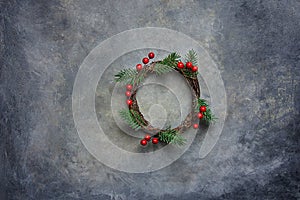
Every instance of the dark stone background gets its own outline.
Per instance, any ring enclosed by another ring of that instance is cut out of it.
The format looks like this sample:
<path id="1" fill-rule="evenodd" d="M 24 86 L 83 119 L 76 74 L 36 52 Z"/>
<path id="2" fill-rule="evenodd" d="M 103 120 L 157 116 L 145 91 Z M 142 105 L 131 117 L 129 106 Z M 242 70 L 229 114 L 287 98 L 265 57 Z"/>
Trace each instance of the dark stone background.
<path id="1" fill-rule="evenodd" d="M 1 133 L 0 144 L 1 159 L 0 164 L 0 199 L 182 199 L 300 199 L 299 186 L 300 81 L 300 2 L 295 0 L 275 1 L 271 0 L 235 1 L 117 1 L 43 0 L 0 0 L 1 23 L 0 70 L 0 129 Z M 164 27 L 180 31 L 194 38 L 205 47 L 219 67 L 224 81 L 228 100 L 228 114 L 223 132 L 217 145 L 204 161 L 195 159 L 193 147 L 172 165 L 158 171 L 146 174 L 128 174 L 111 169 L 100 163 L 89 154 L 79 140 L 72 117 L 71 103 L 72 87 L 79 66 L 88 53 L 103 40 L 125 30 L 147 26 Z"/>

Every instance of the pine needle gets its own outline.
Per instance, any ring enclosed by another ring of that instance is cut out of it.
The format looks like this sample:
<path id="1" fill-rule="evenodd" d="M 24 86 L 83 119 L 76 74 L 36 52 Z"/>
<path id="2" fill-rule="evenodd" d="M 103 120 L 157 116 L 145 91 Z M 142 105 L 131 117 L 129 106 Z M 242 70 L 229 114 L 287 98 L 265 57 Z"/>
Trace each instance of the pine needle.
<path id="1" fill-rule="evenodd" d="M 175 67 L 159 63 L 156 63 L 154 67 L 154 71 L 159 75 L 172 71 L 174 68 Z"/>
<path id="2" fill-rule="evenodd" d="M 135 78 L 137 74 L 137 71 L 133 69 L 129 68 L 127 69 L 123 69 L 116 74 L 115 77 L 115 81 L 118 82 L 124 82 L 133 84 Z"/>
<path id="3" fill-rule="evenodd" d="M 182 69 L 182 71 L 184 75 L 185 76 L 189 78 L 196 78 L 198 74 L 198 70 L 197 72 L 193 72 L 189 69 L 186 68 Z"/>
<path id="4" fill-rule="evenodd" d="M 178 145 L 183 145 L 186 141 L 186 139 L 181 136 L 178 131 L 175 130 L 170 128 L 169 126 L 166 130 L 159 132 L 159 140 L 164 142 L 168 144 L 170 143 Z"/>
<path id="5" fill-rule="evenodd" d="M 196 66 L 197 64 L 197 53 L 192 49 L 193 50 L 189 50 L 189 51 L 185 56 L 185 61 L 188 62 L 192 62 L 193 66 Z"/>
<path id="6" fill-rule="evenodd" d="M 174 67 L 176 67 L 179 59 L 181 57 L 175 52 L 174 52 L 170 54 L 159 63 L 165 65 L 166 65 Z"/>
<path id="7" fill-rule="evenodd" d="M 137 130 L 141 128 L 141 127 L 137 120 L 136 119 L 128 109 L 122 109 L 124 110 L 120 110 L 119 113 L 122 119 L 127 123 L 128 123 L 129 126 L 135 130 Z"/>

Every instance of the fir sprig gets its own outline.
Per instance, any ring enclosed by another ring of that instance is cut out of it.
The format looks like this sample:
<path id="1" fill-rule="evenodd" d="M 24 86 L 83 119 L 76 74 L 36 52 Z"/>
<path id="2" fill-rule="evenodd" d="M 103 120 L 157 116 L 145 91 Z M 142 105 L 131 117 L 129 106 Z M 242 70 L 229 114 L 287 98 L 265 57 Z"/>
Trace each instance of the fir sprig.
<path id="1" fill-rule="evenodd" d="M 144 78 L 145 80 L 146 74 L 147 72 L 145 68 L 144 68 L 138 73 L 137 74 L 133 79 L 132 85 L 133 84 L 139 85 L 142 81 L 143 83 Z"/>
<path id="2" fill-rule="evenodd" d="M 193 50 L 189 50 L 189 51 L 185 56 L 185 62 L 192 62 L 192 63 L 195 67 L 197 64 L 197 53 L 192 49 Z"/>
<path id="3" fill-rule="evenodd" d="M 174 69 L 174 66 L 171 66 L 159 63 L 156 63 L 154 67 L 154 71 L 159 75 L 170 72 L 171 71 Z"/>
<path id="4" fill-rule="evenodd" d="M 170 54 L 159 63 L 165 65 L 166 65 L 174 67 L 176 67 L 179 59 L 180 59 L 180 55 L 179 55 L 175 52 L 174 52 Z"/>
<path id="5" fill-rule="evenodd" d="M 130 111 L 133 116 L 134 118 L 135 116 L 135 118 L 138 122 L 140 125 L 145 126 L 147 125 L 140 115 L 137 111 L 131 109 Z"/>
<path id="6" fill-rule="evenodd" d="M 170 143 L 178 145 L 183 145 L 186 141 L 186 139 L 181 136 L 177 130 L 171 129 L 169 126 L 166 130 L 162 131 L 161 130 L 158 134 L 159 138 L 159 140 L 168 144 Z"/>
<path id="7" fill-rule="evenodd" d="M 124 82 L 133 84 L 135 78 L 137 74 L 137 71 L 134 69 L 129 68 L 127 69 L 123 69 L 116 74 L 115 77 L 115 81 L 118 82 Z"/>
<path id="8" fill-rule="evenodd" d="M 128 123 L 129 126 L 135 130 L 137 130 L 141 128 L 141 127 L 135 115 L 134 117 L 131 112 L 129 112 L 131 111 L 127 109 L 123 109 L 119 111 L 119 113 L 122 119 L 127 123 Z"/>
<path id="9" fill-rule="evenodd" d="M 197 101 L 196 108 L 195 107 L 196 112 L 198 112 L 201 106 L 205 106 L 206 107 L 206 111 L 201 114 L 203 114 L 203 118 L 201 120 L 205 121 L 208 124 L 212 122 L 215 122 L 217 118 L 213 115 L 211 109 L 210 109 L 208 104 L 206 100 L 204 99 L 199 98 Z"/>
<path id="10" fill-rule="evenodd" d="M 183 75 L 189 78 L 196 78 L 198 74 L 198 70 L 197 72 L 194 72 L 187 68 L 183 68 L 185 69 L 182 69 L 182 73 L 185 74 Z"/>

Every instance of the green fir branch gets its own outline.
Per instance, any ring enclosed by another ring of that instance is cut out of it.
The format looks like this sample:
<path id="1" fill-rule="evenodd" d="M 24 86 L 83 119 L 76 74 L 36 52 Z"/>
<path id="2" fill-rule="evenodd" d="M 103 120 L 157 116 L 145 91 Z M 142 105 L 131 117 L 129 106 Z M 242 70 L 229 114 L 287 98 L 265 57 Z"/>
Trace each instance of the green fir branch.
<path id="1" fill-rule="evenodd" d="M 195 107 L 196 112 L 199 112 L 199 110 L 201 106 L 205 106 L 206 107 L 206 111 L 201 114 L 203 114 L 203 118 L 201 120 L 205 121 L 208 124 L 212 123 L 210 122 L 215 122 L 217 119 L 213 114 L 206 100 L 204 99 L 199 98 L 197 101 L 196 108 Z"/>
<path id="2" fill-rule="evenodd" d="M 195 67 L 197 64 L 197 53 L 192 49 L 193 50 L 189 50 L 189 51 L 185 56 L 185 62 L 192 62 L 192 63 Z"/>
<path id="3" fill-rule="evenodd" d="M 127 69 L 123 69 L 116 74 L 115 77 L 115 81 L 118 82 L 124 82 L 133 84 L 134 81 L 137 74 L 137 71 L 133 69 L 129 68 Z"/>
<path id="4" fill-rule="evenodd" d="M 137 130 L 141 128 L 141 127 L 137 120 L 128 109 L 122 109 L 124 110 L 120 110 L 119 113 L 122 119 L 127 123 L 128 123 L 129 126 L 135 130 Z"/>
<path id="5" fill-rule="evenodd" d="M 160 64 L 167 65 L 169 66 L 176 67 L 178 62 L 180 58 L 180 54 L 179 56 L 176 52 L 174 52 L 170 54 L 160 62 Z"/>
<path id="6" fill-rule="evenodd" d="M 197 72 L 194 72 L 187 68 L 185 68 L 181 70 L 185 77 L 192 78 L 196 78 L 198 74 L 198 70 Z"/>
<path id="7" fill-rule="evenodd" d="M 145 122 L 137 111 L 131 109 L 130 111 L 133 116 L 138 123 L 143 126 L 146 126 L 146 123 Z"/>
<path id="8" fill-rule="evenodd" d="M 168 144 L 170 143 L 178 145 L 183 145 L 186 141 L 186 139 L 181 136 L 177 130 L 171 129 L 169 126 L 166 130 L 162 131 L 160 131 L 158 135 L 159 135 L 159 140 Z"/>
<path id="9" fill-rule="evenodd" d="M 143 82 L 144 78 L 145 79 L 147 72 L 148 71 L 144 68 L 139 72 L 137 74 L 135 78 L 134 76 L 134 79 L 133 84 L 138 85 L 142 82 Z"/>
<path id="10" fill-rule="evenodd" d="M 156 63 L 154 67 L 154 71 L 159 75 L 172 71 L 174 68 L 174 66 L 171 66 L 159 63 Z"/>

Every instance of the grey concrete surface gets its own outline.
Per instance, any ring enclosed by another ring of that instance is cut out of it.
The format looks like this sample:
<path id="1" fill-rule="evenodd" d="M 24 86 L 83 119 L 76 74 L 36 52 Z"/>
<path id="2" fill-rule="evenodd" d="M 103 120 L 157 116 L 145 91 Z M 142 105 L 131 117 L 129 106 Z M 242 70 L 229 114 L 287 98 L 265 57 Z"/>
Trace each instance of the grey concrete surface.
<path id="1" fill-rule="evenodd" d="M 286 1 L 265 0 L 241 1 L 123 1 L 35 0 L 1 0 L 0 5 L 0 53 L 1 57 L 0 72 L 0 150 L 1 154 L 0 165 L 1 180 L 0 187 L 0 199 L 160 199 L 300 199 L 299 186 L 300 81 L 300 2 L 296 0 Z M 213 151 L 204 159 L 198 159 L 198 146 L 204 134 L 198 134 L 194 143 L 184 155 L 170 166 L 154 172 L 142 174 L 133 174 L 116 171 L 103 165 L 90 155 L 79 139 L 72 119 L 72 89 L 75 77 L 80 65 L 89 52 L 102 41 L 120 32 L 130 29 L 147 26 L 164 27 L 182 32 L 192 37 L 205 47 L 220 69 L 227 93 L 228 113 L 221 137 Z"/>

